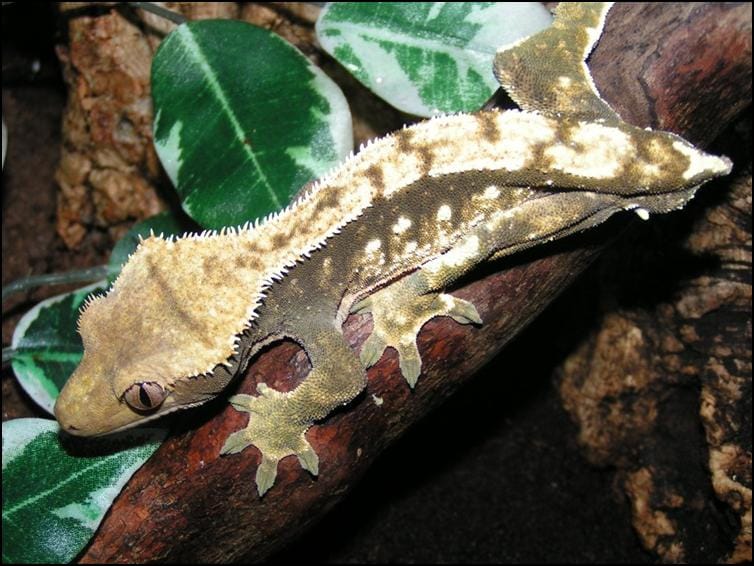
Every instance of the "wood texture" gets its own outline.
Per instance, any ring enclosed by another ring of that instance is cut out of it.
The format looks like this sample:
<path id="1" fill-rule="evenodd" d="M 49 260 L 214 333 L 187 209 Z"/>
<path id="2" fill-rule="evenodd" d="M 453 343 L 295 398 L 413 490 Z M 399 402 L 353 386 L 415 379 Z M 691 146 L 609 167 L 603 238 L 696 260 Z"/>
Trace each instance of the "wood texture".
<path id="1" fill-rule="evenodd" d="M 202 561 L 260 560 L 307 528 L 346 494 L 378 454 L 415 421 L 447 398 L 578 275 L 625 222 L 625 218 L 587 234 L 534 250 L 495 265 L 502 272 L 487 275 L 460 289 L 456 294 L 475 303 L 485 323 L 481 328 L 461 326 L 445 318 L 427 323 L 418 342 L 426 368 L 413 394 L 398 373 L 396 354 L 390 352 L 370 371 L 367 391 L 345 408 L 311 430 L 307 437 L 320 455 L 320 476 L 314 479 L 291 457 L 281 463 L 275 487 L 260 501 L 252 482 L 260 454 L 253 448 L 235 456 L 219 458 L 219 450 L 229 433 L 242 427 L 247 417 L 229 408 L 225 398 L 175 418 L 175 432 L 124 489 L 80 561 L 87 562 Z M 733 119 L 741 105 L 749 103 L 751 85 L 750 26 L 746 27 L 746 7 L 731 5 L 715 7 L 617 5 L 610 14 L 604 35 L 593 57 L 594 78 L 605 97 L 628 120 L 646 126 L 668 125 L 697 143 L 706 144 Z M 234 391 L 253 393 L 259 380 L 279 389 L 292 389 L 308 371 L 307 357 L 293 344 L 282 344 L 258 355 Z M 367 316 L 349 318 L 345 334 L 355 349 L 361 346 L 371 324 Z M 681 61 L 694 62 L 694 74 L 684 69 Z"/>

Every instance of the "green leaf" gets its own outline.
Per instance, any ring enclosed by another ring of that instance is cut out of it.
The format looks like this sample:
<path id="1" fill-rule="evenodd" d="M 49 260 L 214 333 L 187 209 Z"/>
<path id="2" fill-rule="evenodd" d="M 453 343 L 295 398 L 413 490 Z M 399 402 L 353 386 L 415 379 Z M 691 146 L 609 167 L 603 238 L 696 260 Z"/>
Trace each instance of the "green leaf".
<path id="1" fill-rule="evenodd" d="M 442 113 L 478 110 L 498 87 L 492 72 L 492 60 L 497 49 L 543 29 L 550 24 L 552 17 L 539 2 L 333 2 L 322 11 L 315 27 L 322 47 L 376 94 L 398 109 L 413 114 L 426 117 Z"/>
<path id="2" fill-rule="evenodd" d="M 12 340 L 12 347 L 15 351 L 12 361 L 12 367 L 23 389 L 43 408 L 52 414 L 55 401 L 61 389 L 78 364 L 83 354 L 83 346 L 77 330 L 77 322 L 80 308 L 87 296 L 94 292 L 103 292 L 107 286 L 107 281 L 101 281 L 73 292 L 59 295 L 40 302 L 22 317 L 15 329 Z"/>
<path id="3" fill-rule="evenodd" d="M 91 538 L 107 510 L 130 477 L 154 452 L 165 435 L 164 431 L 137 429 L 121 434 L 115 442 L 111 436 L 107 446 L 129 444 L 128 448 L 116 453 L 108 448 L 106 454 L 82 456 L 71 455 L 60 443 L 57 422 L 41 419 L 17 419 L 4 422 L 2 428 L 2 494 L 3 500 L 2 541 L 3 563 L 61 563 L 73 561 Z"/>
<path id="4" fill-rule="evenodd" d="M 165 211 L 134 224 L 128 232 L 118 241 L 112 250 L 108 264 L 110 274 L 109 281 L 114 281 L 123 266 L 139 244 L 140 238 L 146 238 L 152 233 L 165 236 L 184 234 L 192 228 L 188 222 L 169 211 Z"/>
<path id="5" fill-rule="evenodd" d="M 182 24 L 162 42 L 154 58 L 152 68 L 152 88 L 156 114 L 154 127 L 155 143 L 160 159 L 182 199 L 184 210 L 204 227 L 213 228 L 240 224 L 281 209 L 304 184 L 328 171 L 352 150 L 351 120 L 346 101 L 338 87 L 292 46 L 273 33 L 240 21 L 226 20 L 207 20 Z"/>

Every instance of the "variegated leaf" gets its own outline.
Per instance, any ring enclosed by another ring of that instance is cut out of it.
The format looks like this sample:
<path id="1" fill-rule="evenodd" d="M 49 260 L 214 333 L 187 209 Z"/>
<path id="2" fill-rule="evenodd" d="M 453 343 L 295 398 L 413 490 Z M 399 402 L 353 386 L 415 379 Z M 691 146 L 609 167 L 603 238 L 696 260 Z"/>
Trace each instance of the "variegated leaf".
<path id="1" fill-rule="evenodd" d="M 241 224 L 280 209 L 304 184 L 329 170 L 352 150 L 352 137 L 350 113 L 340 89 L 295 48 L 273 33 L 240 21 L 226 20 L 207 20 L 182 24 L 163 41 L 153 60 L 152 85 L 155 108 L 155 144 L 161 160 L 182 199 L 185 211 L 204 227 L 213 228 Z"/>
<path id="2" fill-rule="evenodd" d="M 154 452 L 164 436 L 164 431 L 137 429 L 107 440 L 107 449 L 96 455 L 72 455 L 61 445 L 56 421 L 40 419 L 16 419 L 2 423 L 2 481 L 3 501 L 2 540 L 3 563 L 63 563 L 72 561 L 90 540 L 112 502 L 132 475 Z"/>
<path id="3" fill-rule="evenodd" d="M 552 18 L 539 2 L 332 2 L 320 15 L 316 27 L 319 40 L 323 47 L 369 88 L 392 105 L 405 112 L 426 117 L 440 113 L 478 110 L 498 87 L 492 72 L 492 60 L 497 48 L 537 32 L 548 26 Z"/>

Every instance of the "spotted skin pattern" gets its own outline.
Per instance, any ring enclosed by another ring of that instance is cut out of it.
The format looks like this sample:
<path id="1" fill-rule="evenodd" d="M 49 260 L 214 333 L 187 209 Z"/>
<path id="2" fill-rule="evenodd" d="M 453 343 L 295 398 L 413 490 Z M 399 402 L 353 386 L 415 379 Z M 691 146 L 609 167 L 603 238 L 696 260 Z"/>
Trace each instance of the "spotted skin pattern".
<path id="1" fill-rule="evenodd" d="M 57 401 L 56 415 L 63 428 L 74 435 L 94 436 L 126 428 L 216 397 L 263 346 L 288 337 L 304 347 L 313 368 L 304 381 L 286 394 L 260 383 L 257 395 L 235 395 L 229 400 L 236 409 L 249 413 L 248 426 L 230 435 L 221 451 L 231 455 L 254 445 L 263 456 L 255 478 L 260 496 L 274 485 L 279 460 L 293 454 L 310 473 L 318 474 L 318 456 L 304 435 L 311 426 L 356 397 L 366 386 L 366 369 L 378 361 L 387 346 L 398 350 L 401 370 L 410 387 L 416 387 L 422 365 L 415 338 L 424 323 L 437 316 L 450 316 L 460 323 L 483 323 L 474 305 L 442 291 L 479 264 L 598 225 L 616 212 L 633 209 L 642 218 L 684 207 L 702 183 L 731 171 L 728 159 L 705 154 L 674 134 L 638 128 L 624 122 L 597 93 L 585 62 L 604 25 L 610 3 L 561 3 L 551 28 L 497 52 L 494 73 L 521 109 L 434 118 L 371 143 L 330 175 L 311 185 L 297 203 L 254 226 L 194 235 L 175 240 L 151 237 L 140 244 L 107 295 L 89 303 L 79 319 L 85 355 Z M 357 357 L 343 338 L 341 326 L 350 312 L 371 313 L 375 328 Z"/>

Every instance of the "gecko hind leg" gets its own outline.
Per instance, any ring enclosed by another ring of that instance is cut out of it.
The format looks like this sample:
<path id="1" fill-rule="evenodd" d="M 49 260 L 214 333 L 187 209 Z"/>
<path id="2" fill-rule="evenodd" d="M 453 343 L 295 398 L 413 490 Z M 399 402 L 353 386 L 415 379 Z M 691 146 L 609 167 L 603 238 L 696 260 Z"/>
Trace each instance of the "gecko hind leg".
<path id="1" fill-rule="evenodd" d="M 387 346 L 392 346 L 399 352 L 401 372 L 413 389 L 421 370 L 421 361 L 416 345 L 416 337 L 423 324 L 435 316 L 449 316 L 461 323 L 483 323 L 473 304 L 441 292 L 483 262 L 497 259 L 533 245 L 532 234 L 536 234 L 540 242 L 583 230 L 587 222 L 598 223 L 622 207 L 617 196 L 614 206 L 608 206 L 608 198 L 595 199 L 586 194 L 575 191 L 532 200 L 518 206 L 515 210 L 500 209 L 448 251 L 436 257 L 411 274 L 370 295 L 353 306 L 351 312 L 372 312 L 374 329 L 362 348 L 361 361 L 367 367 L 376 363 Z M 565 210 L 574 217 L 573 223 L 563 228 L 559 219 Z"/>
<path id="2" fill-rule="evenodd" d="M 612 2 L 563 2 L 555 9 L 555 20 L 551 26 L 525 40 L 499 48 L 494 61 L 494 72 L 497 79 L 511 97 L 522 109 L 557 116 L 565 115 L 610 123 L 621 122 L 620 118 L 600 95 L 591 77 L 585 61 L 600 36 Z"/>
<path id="3" fill-rule="evenodd" d="M 415 385 L 421 372 L 421 360 L 416 341 L 418 333 L 425 323 L 436 316 L 448 316 L 462 324 L 481 324 L 482 320 L 473 304 L 444 293 L 434 292 L 429 289 L 423 271 L 419 270 L 374 293 L 354 305 L 351 312 L 360 313 L 371 313 L 373 320 L 373 331 L 362 347 L 360 358 L 365 367 L 370 367 L 379 360 L 387 346 L 393 346 L 398 352 L 401 372 L 412 389 Z"/>

